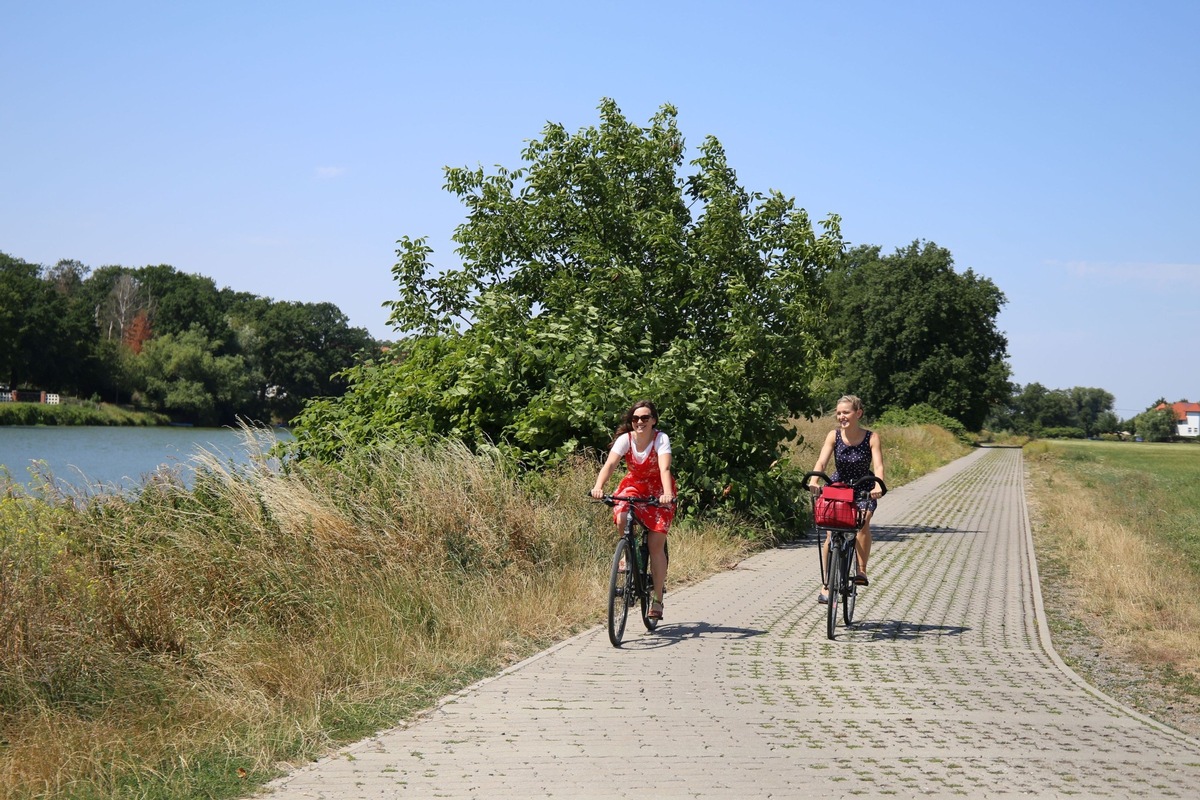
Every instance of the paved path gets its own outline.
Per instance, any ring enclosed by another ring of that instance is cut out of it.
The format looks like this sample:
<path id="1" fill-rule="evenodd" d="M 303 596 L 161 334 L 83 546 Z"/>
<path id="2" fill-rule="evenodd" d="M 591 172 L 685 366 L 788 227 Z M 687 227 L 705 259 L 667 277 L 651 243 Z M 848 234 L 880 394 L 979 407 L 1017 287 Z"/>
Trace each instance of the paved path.
<path id="1" fill-rule="evenodd" d="M 654 636 L 635 630 L 622 649 L 611 648 L 603 628 L 588 631 L 450 698 L 412 725 L 364 740 L 270 785 L 275 800 L 355 798 L 834 798 L 884 795 L 895 797 L 1200 797 L 1200 742 L 1144 718 L 1091 689 L 1066 668 L 1047 644 L 1025 504 L 1020 450 L 981 450 L 887 496 L 877 514 L 870 588 L 860 591 L 856 624 L 830 643 L 824 633 L 824 607 L 815 604 L 817 555 L 811 544 L 764 553 L 700 584 L 668 593 L 667 618 Z"/>

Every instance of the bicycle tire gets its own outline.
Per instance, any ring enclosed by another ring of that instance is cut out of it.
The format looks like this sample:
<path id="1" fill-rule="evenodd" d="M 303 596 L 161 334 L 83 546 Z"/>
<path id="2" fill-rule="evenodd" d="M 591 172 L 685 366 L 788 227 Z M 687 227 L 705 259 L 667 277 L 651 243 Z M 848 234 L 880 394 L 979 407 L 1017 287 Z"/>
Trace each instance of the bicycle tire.
<path id="1" fill-rule="evenodd" d="M 841 591 L 841 554 L 836 550 L 840 550 L 840 542 L 837 541 L 838 537 L 831 537 L 830 550 L 828 557 L 828 581 L 826 593 L 827 597 L 827 637 L 831 640 L 835 639 L 835 630 L 837 621 L 838 607 Z"/>
<path id="2" fill-rule="evenodd" d="M 843 619 L 847 626 L 853 624 L 857 590 L 855 579 L 858 573 L 855 549 L 852 544 L 848 544 L 845 549 L 843 574 L 847 577 L 844 583 L 846 592 L 843 604 Z"/>
<path id="3" fill-rule="evenodd" d="M 620 647 L 623 639 L 629 608 L 632 602 L 634 592 L 633 579 L 635 566 L 634 555 L 624 537 L 618 541 L 611 565 L 608 605 L 608 632 L 610 641 L 614 647 Z M 625 570 L 620 569 L 622 558 L 625 562 Z"/>
<path id="4" fill-rule="evenodd" d="M 642 579 L 642 586 L 644 590 L 639 596 L 642 619 L 647 631 L 654 632 L 662 619 L 653 619 L 648 616 L 650 602 L 653 596 L 653 574 L 648 553 L 647 552 L 645 570 Z M 669 549 L 664 542 L 664 554 L 669 564 Z M 665 593 L 665 582 L 664 584 L 664 595 Z M 643 531 L 643 536 L 647 535 Z"/>

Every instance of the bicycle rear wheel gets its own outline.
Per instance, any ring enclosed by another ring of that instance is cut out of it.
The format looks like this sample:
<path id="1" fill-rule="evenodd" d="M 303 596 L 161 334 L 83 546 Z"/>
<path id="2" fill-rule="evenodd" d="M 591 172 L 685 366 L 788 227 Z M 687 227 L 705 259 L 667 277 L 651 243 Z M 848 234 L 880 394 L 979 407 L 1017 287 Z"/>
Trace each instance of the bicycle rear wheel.
<path id="1" fill-rule="evenodd" d="M 614 647 L 620 647 L 625 629 L 629 608 L 634 599 L 633 571 L 636 567 L 633 554 L 625 538 L 621 538 L 618 542 L 612 561 L 608 603 L 608 632 L 610 641 Z"/>
<path id="2" fill-rule="evenodd" d="M 642 620 L 645 626 L 648 631 L 654 631 L 659 623 L 659 619 L 650 618 L 648 614 L 651 600 L 653 596 L 653 576 L 648 563 L 644 575 L 643 592 L 639 595 Z"/>
<path id="3" fill-rule="evenodd" d="M 648 616 L 649 608 L 653 592 L 653 587 L 652 578 L 649 570 L 645 576 L 645 592 L 640 595 L 640 604 L 642 620 L 645 626 L 648 631 L 654 631 L 658 625 L 659 619 L 655 619 Z"/>
<path id="4" fill-rule="evenodd" d="M 827 637 L 832 640 L 835 636 L 839 600 L 841 595 L 842 577 L 841 573 L 842 565 L 840 537 L 832 536 L 830 544 L 830 551 L 828 557 L 827 592 Z"/>
<path id="5" fill-rule="evenodd" d="M 646 568 L 643 585 L 644 592 L 639 595 L 641 613 L 643 622 L 648 631 L 654 631 L 661 620 L 650 618 L 648 614 L 650 605 L 653 595 L 653 576 L 648 553 L 646 557 Z M 664 542 L 664 553 L 669 564 L 669 550 Z M 664 595 L 666 586 L 664 582 Z"/>
<path id="6" fill-rule="evenodd" d="M 857 560 L 853 542 L 847 544 L 845 551 L 844 565 L 843 573 L 846 577 L 845 581 L 846 593 L 843 603 L 843 618 L 847 627 L 853 623 L 857 590 L 855 579 L 858 573 Z"/>

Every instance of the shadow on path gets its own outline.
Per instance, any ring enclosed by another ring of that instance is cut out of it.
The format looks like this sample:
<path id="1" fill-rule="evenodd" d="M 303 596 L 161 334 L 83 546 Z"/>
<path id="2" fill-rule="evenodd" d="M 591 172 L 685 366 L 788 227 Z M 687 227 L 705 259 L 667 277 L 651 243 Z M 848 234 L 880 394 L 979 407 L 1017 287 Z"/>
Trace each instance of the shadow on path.
<path id="1" fill-rule="evenodd" d="M 925 642 L 950 637 L 957 637 L 972 629 L 966 626 L 948 626 L 909 622 L 902 620 L 867 620 L 858 622 L 846 629 L 849 638 L 857 640 L 874 641 L 902 641 Z M 864 638 L 861 634 L 867 634 Z"/>
<path id="2" fill-rule="evenodd" d="M 944 526 L 881 525 L 872 524 L 871 528 L 873 541 L 894 541 L 901 542 L 919 535 L 928 534 L 944 535 L 949 534 L 981 534 L 987 532 L 980 530 L 969 530 Z"/>
<path id="3" fill-rule="evenodd" d="M 689 639 L 710 639 L 731 641 L 747 639 L 766 634 L 763 630 L 716 625 L 698 620 L 697 622 L 661 623 L 655 632 L 627 638 L 622 647 L 643 649 L 656 648 L 673 645 Z"/>
<path id="4" fill-rule="evenodd" d="M 986 531 L 970 530 L 945 526 L 895 525 L 887 525 L 872 523 L 871 528 L 873 541 L 889 541 L 902 542 L 920 535 L 931 534 L 980 534 Z M 802 538 L 782 544 L 775 549 L 782 550 L 793 550 L 811 547 L 819 542 L 824 543 L 825 532 L 809 529 Z"/>

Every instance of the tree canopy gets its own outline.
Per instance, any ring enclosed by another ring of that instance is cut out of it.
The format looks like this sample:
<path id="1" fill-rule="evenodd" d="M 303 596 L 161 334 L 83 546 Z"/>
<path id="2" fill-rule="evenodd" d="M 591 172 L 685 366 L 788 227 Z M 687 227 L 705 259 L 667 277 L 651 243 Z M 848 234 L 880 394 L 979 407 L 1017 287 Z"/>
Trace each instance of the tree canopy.
<path id="1" fill-rule="evenodd" d="M 830 281 L 832 333 L 838 345 L 836 383 L 859 395 L 873 414 L 892 408 L 902 409 L 923 403 L 963 423 L 969 430 L 979 430 L 993 405 L 1006 401 L 1010 394 L 1007 340 L 995 323 L 1006 298 L 992 281 L 971 271 L 956 272 L 950 252 L 934 243 L 916 241 L 890 255 L 882 255 L 879 246 L 860 246 L 845 253 Z"/>
<path id="2" fill-rule="evenodd" d="M 1115 397 L 1105 390 L 1093 387 L 1073 387 L 1069 389 L 1050 389 L 1039 383 L 1033 382 L 1024 386 L 1014 386 L 1011 396 L 1003 403 L 993 408 L 986 425 L 993 430 L 1008 430 L 1016 433 L 1035 436 L 1052 435 L 1076 436 L 1080 438 L 1117 432 L 1120 423 L 1113 410 Z"/>
<path id="3" fill-rule="evenodd" d="M 343 399 L 310 403 L 294 427 L 300 447 L 308 454 L 334 458 L 345 446 L 365 446 L 393 439 L 424 441 L 444 436 L 510 449 L 527 463 L 543 463 L 584 448 L 606 449 L 621 412 L 636 399 L 651 398 L 659 407 L 662 426 L 679 442 L 675 459 L 682 495 L 691 509 L 718 506 L 748 510 L 761 519 L 779 521 L 791 514 L 798 483 L 776 467 L 788 420 L 816 409 L 811 387 L 828 351 L 822 327 L 822 281 L 842 247 L 837 216 L 829 216 L 816 231 L 807 213 L 778 192 L 751 193 L 741 187 L 719 141 L 706 137 L 684 176 L 684 143 L 672 106 L 663 106 L 644 128 L 629 122 L 610 99 L 600 104 L 600 123 L 573 134 L 552 122 L 524 150 L 517 169 L 446 168 L 446 188 L 464 204 L 468 217 L 454 232 L 460 264 L 437 268 L 424 238 L 401 238 L 393 271 L 400 297 L 390 302 L 392 324 L 407 335 L 401 352 L 348 370 L 349 389 Z"/>
<path id="4" fill-rule="evenodd" d="M 133 403 L 186 421 L 229 425 L 239 416 L 264 420 L 289 420 L 307 397 L 338 395 L 345 386 L 336 375 L 353 363 L 360 352 L 377 348 L 365 329 L 349 327 L 348 320 L 333 304 L 282 302 L 217 288 L 211 278 L 179 272 L 167 264 L 136 268 L 105 266 L 93 271 L 76 261 L 65 260 L 47 269 L 0 253 L 0 384 L 41 389 L 73 396 Z"/>

